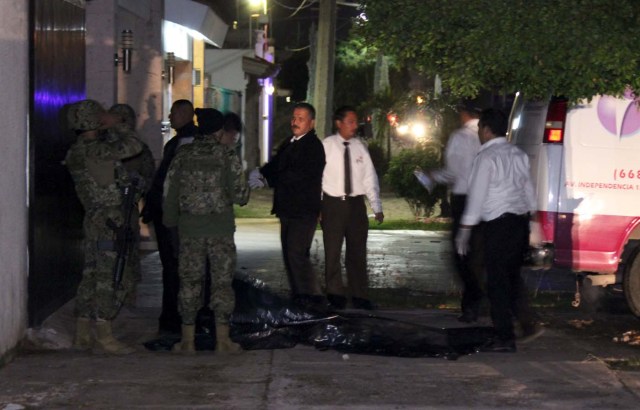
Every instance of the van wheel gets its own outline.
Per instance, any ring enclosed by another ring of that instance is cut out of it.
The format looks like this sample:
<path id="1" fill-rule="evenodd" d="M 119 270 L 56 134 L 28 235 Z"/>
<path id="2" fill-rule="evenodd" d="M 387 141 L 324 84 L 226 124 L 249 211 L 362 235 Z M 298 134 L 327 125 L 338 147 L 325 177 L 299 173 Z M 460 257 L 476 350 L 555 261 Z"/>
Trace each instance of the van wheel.
<path id="1" fill-rule="evenodd" d="M 640 247 L 635 246 L 631 255 L 630 253 L 629 261 L 626 265 L 623 274 L 623 287 L 625 298 L 630 309 L 635 316 L 640 317 Z"/>

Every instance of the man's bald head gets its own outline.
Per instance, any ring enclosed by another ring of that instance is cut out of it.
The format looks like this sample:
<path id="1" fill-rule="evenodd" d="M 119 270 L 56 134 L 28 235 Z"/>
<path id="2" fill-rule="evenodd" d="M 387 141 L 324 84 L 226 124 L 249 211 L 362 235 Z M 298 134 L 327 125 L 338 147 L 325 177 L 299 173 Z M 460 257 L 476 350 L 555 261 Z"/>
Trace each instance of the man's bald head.
<path id="1" fill-rule="evenodd" d="M 188 100 L 182 99 L 174 102 L 172 105 L 169 116 L 171 127 L 177 130 L 183 127 L 189 123 L 193 121 L 194 113 L 194 109 L 193 104 Z"/>

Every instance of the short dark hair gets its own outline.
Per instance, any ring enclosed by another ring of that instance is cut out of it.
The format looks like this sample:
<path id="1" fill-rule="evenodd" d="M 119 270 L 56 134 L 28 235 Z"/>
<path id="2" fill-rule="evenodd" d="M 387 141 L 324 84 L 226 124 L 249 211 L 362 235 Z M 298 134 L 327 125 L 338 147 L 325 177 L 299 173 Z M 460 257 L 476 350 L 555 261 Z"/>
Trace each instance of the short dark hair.
<path id="1" fill-rule="evenodd" d="M 497 136 L 505 136 L 507 132 L 508 124 L 508 120 L 507 115 L 502 111 L 494 108 L 484 109 L 481 113 L 478 126 L 481 127 L 485 126 L 489 127 L 493 134 Z"/>
<path id="2" fill-rule="evenodd" d="M 192 102 L 186 99 L 180 99 L 173 102 L 172 106 L 175 106 L 176 108 L 183 109 L 188 109 L 194 112 L 195 113 L 194 107 Z"/>
<path id="3" fill-rule="evenodd" d="M 355 108 L 351 106 L 345 105 L 343 106 L 342 106 L 336 110 L 333 116 L 333 121 L 343 121 L 348 112 L 352 112 L 356 114 L 357 116 L 357 112 Z"/>
<path id="4" fill-rule="evenodd" d="M 466 99 L 459 102 L 456 106 L 456 111 L 459 113 L 464 112 L 473 118 L 478 118 L 482 110 L 474 100 Z"/>
<path id="5" fill-rule="evenodd" d="M 314 107 L 310 104 L 305 102 L 299 102 L 294 105 L 293 110 L 298 109 L 304 109 L 306 110 L 310 113 L 311 119 L 315 120 L 316 115 L 316 111 Z"/>

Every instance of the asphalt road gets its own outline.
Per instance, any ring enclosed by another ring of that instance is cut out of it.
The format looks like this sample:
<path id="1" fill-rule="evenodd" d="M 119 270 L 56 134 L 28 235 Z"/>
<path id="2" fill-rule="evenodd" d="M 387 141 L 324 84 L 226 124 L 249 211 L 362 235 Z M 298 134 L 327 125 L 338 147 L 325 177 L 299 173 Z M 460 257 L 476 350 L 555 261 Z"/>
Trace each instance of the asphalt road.
<path id="1" fill-rule="evenodd" d="M 637 409 L 640 396 L 639 347 L 625 343 L 615 343 L 613 338 L 638 328 L 639 321 L 622 308 L 593 312 L 569 308 L 573 279 L 562 272 L 526 272 L 530 286 L 544 297 L 537 308 L 547 329 L 543 336 L 528 344 L 520 344 L 515 354 L 469 354 L 450 361 L 440 357 L 402 357 L 347 353 L 299 344 L 293 348 L 252 350 L 236 354 L 204 352 L 188 357 L 165 352 L 148 352 L 141 344 L 155 336 L 159 308 L 160 266 L 157 253 L 149 253 L 143 260 L 143 281 L 140 285 L 136 306 L 124 308 L 115 324 L 115 335 L 137 347 L 137 352 L 123 358 L 69 350 L 73 328 L 72 303 L 68 304 L 47 320 L 41 328 L 29 330 L 29 338 L 20 354 L 0 371 L 0 410 L 32 409 L 362 409 L 465 409 L 469 408 L 580 409 Z M 378 295 L 409 287 L 425 298 L 444 293 L 455 293 L 455 282 L 448 264 L 450 257 L 445 233 L 372 232 L 369 249 L 372 284 Z M 257 277 L 277 292 L 286 292 L 286 284 L 281 268 L 277 224 L 242 222 L 236 237 L 239 253 L 238 269 L 242 274 Z M 449 329 L 459 326 L 454 309 L 412 309 L 403 312 L 437 328 Z M 322 258 L 320 239 L 314 246 L 315 258 Z M 480 325 L 489 325 L 489 319 L 483 316 Z"/>

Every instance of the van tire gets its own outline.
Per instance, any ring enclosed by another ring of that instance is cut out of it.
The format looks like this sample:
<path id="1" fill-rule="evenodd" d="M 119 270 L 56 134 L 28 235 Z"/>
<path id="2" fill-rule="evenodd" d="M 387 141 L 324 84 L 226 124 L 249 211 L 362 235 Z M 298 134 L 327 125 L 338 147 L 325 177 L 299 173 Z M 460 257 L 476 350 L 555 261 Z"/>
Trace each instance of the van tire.
<path id="1" fill-rule="evenodd" d="M 623 286 L 624 294 L 628 307 L 635 316 L 640 318 L 640 246 L 635 245 L 629 255 L 629 259 L 624 268 L 623 275 Z"/>

